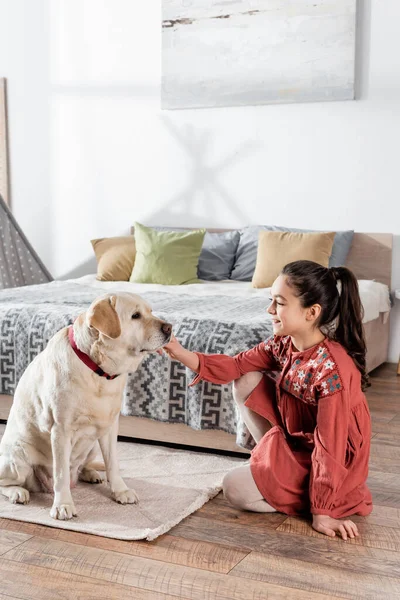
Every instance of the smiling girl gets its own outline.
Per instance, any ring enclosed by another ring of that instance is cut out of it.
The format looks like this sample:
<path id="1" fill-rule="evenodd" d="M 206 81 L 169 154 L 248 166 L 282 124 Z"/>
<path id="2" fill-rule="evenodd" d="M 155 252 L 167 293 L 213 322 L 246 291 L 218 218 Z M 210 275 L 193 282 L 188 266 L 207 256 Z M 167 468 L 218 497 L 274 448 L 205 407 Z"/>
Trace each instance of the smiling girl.
<path id="1" fill-rule="evenodd" d="M 185 350 L 175 338 L 164 348 L 171 358 L 178 360 L 198 373 L 191 386 L 203 379 L 220 385 L 234 380 L 233 395 L 243 419 L 256 442 L 249 465 L 233 469 L 224 477 L 223 488 L 227 500 L 240 509 L 261 512 L 279 511 L 288 515 L 303 515 L 312 512 L 312 525 L 317 531 L 333 537 L 338 533 L 344 539 L 358 535 L 357 525 L 346 517 L 354 514 L 367 515 L 372 509 L 371 495 L 366 483 L 368 472 L 371 430 L 368 406 L 363 392 L 368 382 L 365 364 L 366 350 L 362 322 L 362 309 L 356 277 L 346 267 L 326 268 L 310 261 L 296 261 L 285 266 L 271 288 L 271 302 L 267 310 L 272 317 L 274 336 L 253 348 L 234 356 L 204 354 Z M 271 378 L 271 372 L 279 375 Z"/>

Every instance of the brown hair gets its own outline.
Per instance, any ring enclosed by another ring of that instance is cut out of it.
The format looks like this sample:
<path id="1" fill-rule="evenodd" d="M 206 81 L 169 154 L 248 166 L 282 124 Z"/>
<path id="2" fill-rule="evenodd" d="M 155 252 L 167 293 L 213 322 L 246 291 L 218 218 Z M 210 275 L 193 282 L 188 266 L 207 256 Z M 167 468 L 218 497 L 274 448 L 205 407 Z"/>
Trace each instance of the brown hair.
<path id="1" fill-rule="evenodd" d="M 347 267 L 337 267 L 327 268 L 309 260 L 299 260 L 287 264 L 280 273 L 288 278 L 288 285 L 294 288 L 304 309 L 318 303 L 321 307 L 321 313 L 316 324 L 319 328 L 324 328 L 327 332 L 327 336 L 340 343 L 351 357 L 361 374 L 361 387 L 364 391 L 369 384 L 366 368 L 366 346 L 362 322 L 363 314 L 363 308 L 360 298 L 357 279 L 353 273 Z M 338 291 L 338 281 L 340 287 Z"/>

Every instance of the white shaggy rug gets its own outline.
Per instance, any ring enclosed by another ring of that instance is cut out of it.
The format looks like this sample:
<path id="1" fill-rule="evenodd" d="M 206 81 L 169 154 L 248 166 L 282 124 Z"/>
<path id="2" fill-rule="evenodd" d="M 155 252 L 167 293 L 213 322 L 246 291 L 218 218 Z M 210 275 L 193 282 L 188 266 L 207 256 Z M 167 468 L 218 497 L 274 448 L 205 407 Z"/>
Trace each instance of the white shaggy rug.
<path id="1" fill-rule="evenodd" d="M 139 505 L 120 505 L 111 499 L 109 486 L 105 484 L 90 484 L 79 482 L 72 492 L 73 497 L 78 516 L 68 521 L 57 521 L 48 516 L 54 495 L 43 493 L 32 493 L 30 503 L 26 505 L 12 504 L 0 494 L 0 516 L 6 518 L 125 540 L 153 539 L 165 533 L 186 517 L 200 508 L 220 491 L 224 475 L 230 470 L 245 463 L 243 459 L 203 453 L 172 449 L 166 447 L 122 442 L 118 442 L 119 457 L 121 473 L 128 486 L 133 488 L 139 496 Z M 0 435 L 4 430 L 4 425 L 0 425 Z"/>

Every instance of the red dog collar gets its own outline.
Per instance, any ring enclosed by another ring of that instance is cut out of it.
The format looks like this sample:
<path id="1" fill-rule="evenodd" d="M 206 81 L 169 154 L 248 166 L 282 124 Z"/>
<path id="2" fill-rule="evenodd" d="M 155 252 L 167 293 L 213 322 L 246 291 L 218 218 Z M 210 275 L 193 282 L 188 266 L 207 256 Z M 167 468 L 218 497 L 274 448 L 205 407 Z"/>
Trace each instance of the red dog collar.
<path id="1" fill-rule="evenodd" d="M 77 346 L 74 338 L 73 325 L 69 327 L 68 333 L 69 339 L 71 346 L 75 353 L 82 362 L 93 371 L 100 376 L 105 378 L 109 380 L 112 380 L 119 376 L 118 374 L 114 375 L 110 375 L 106 373 L 86 354 L 80 350 Z"/>

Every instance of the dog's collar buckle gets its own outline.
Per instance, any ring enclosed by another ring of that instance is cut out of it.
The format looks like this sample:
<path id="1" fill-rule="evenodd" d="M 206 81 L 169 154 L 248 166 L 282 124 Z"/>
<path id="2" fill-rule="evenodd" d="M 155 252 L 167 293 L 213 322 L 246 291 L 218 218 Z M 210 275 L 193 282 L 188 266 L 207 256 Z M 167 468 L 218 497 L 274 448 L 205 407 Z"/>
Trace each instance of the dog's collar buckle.
<path id="1" fill-rule="evenodd" d="M 108 380 L 112 380 L 118 377 L 120 374 L 110 375 L 103 371 L 100 366 L 95 363 L 88 355 L 80 350 L 77 346 L 75 341 L 73 329 L 73 325 L 71 325 L 68 330 L 68 335 L 71 346 L 75 353 L 81 361 L 99 376 L 104 377 Z"/>

